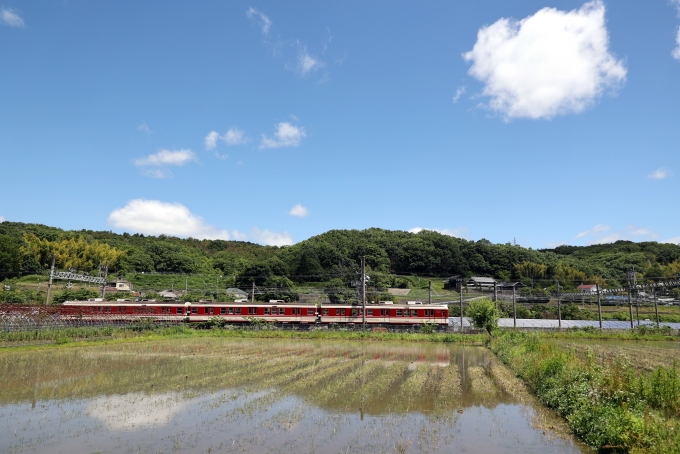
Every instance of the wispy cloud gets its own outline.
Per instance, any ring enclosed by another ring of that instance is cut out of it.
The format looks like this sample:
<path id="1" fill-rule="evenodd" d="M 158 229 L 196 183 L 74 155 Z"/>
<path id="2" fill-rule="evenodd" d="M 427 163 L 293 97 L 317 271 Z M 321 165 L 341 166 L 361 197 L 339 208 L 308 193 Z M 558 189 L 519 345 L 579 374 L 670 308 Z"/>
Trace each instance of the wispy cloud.
<path id="1" fill-rule="evenodd" d="M 197 156 L 189 149 L 184 149 L 173 151 L 163 149 L 157 153 L 149 155 L 144 158 L 137 159 L 133 162 L 138 166 L 166 166 L 170 165 L 175 166 L 182 166 L 191 161 L 195 161 Z"/>
<path id="2" fill-rule="evenodd" d="M 302 217 L 306 217 L 310 214 L 309 213 L 308 209 L 300 204 L 296 204 L 289 212 L 290 216 Z"/>
<path id="3" fill-rule="evenodd" d="M 509 119 L 515 118 L 548 119 L 558 115 L 581 112 L 594 103 L 606 90 L 617 88 L 626 81 L 627 71 L 622 61 L 616 59 L 609 51 L 609 39 L 605 16 L 605 6 L 601 0 L 594 0 L 584 4 L 579 10 L 561 11 L 554 8 L 543 8 L 534 14 L 519 21 L 512 19 L 503 18 L 492 24 L 479 29 L 476 42 L 472 50 L 464 54 L 463 58 L 472 64 L 469 74 L 484 83 L 483 94 L 489 98 L 489 108 Z"/>
<path id="4" fill-rule="evenodd" d="M 667 243 L 680 245 L 680 236 L 675 237 L 665 240 L 661 242 L 663 243 Z"/>
<path id="5" fill-rule="evenodd" d="M 452 99 L 453 101 L 453 103 L 457 103 L 461 96 L 466 93 L 466 88 L 463 86 L 459 87 L 458 87 L 455 94 Z"/>
<path id="6" fill-rule="evenodd" d="M 611 227 L 607 225 L 600 224 L 596 224 L 592 229 L 578 233 L 575 238 L 578 239 L 585 237 L 589 235 L 593 235 L 600 234 L 607 231 L 611 229 Z"/>
<path id="7" fill-rule="evenodd" d="M 673 172 L 671 170 L 664 168 L 660 168 L 648 175 L 648 178 L 656 180 L 662 180 L 670 177 L 673 176 Z"/>
<path id="8" fill-rule="evenodd" d="M 230 232 L 216 228 L 206 223 L 203 218 L 194 214 L 186 207 L 179 203 L 172 203 L 156 200 L 134 199 L 128 202 L 125 207 L 113 210 L 108 217 L 108 223 L 115 228 L 143 234 L 154 235 L 162 234 L 186 238 L 190 237 L 200 239 L 216 239 L 229 240 L 232 236 L 243 237 L 239 231 Z"/>
<path id="9" fill-rule="evenodd" d="M 271 27 L 272 23 L 268 16 L 256 9 L 251 7 L 246 11 L 246 16 L 255 24 L 260 27 L 263 35 L 268 35 Z"/>
<path id="10" fill-rule="evenodd" d="M 414 227 L 414 228 L 408 230 L 408 232 L 416 234 L 425 231 L 432 231 L 440 233 L 440 234 L 460 238 L 464 238 L 464 235 L 467 230 L 466 228 L 451 229 L 443 228 L 445 229 L 431 228 Z"/>
<path id="11" fill-rule="evenodd" d="M 0 12 L 0 17 L 3 23 L 11 27 L 15 27 L 20 28 L 25 27 L 25 22 L 18 14 L 15 9 L 9 8 L 3 8 Z"/>
<path id="12" fill-rule="evenodd" d="M 144 120 L 142 123 L 137 126 L 137 130 L 146 133 L 148 136 L 148 134 L 152 134 L 152 132 L 149 127 Z"/>
<path id="13" fill-rule="evenodd" d="M 302 140 L 306 135 L 304 128 L 295 126 L 287 122 L 279 122 L 276 127 L 276 131 L 273 138 L 269 138 L 263 134 L 260 146 L 260 149 L 298 146 Z"/>
<path id="14" fill-rule="evenodd" d="M 679 26 L 676 32 L 676 47 L 672 52 L 672 57 L 676 59 L 680 60 L 680 28 Z M 671 0 L 671 2 L 676 8 L 677 14 L 680 18 L 680 0 Z"/>
<path id="15" fill-rule="evenodd" d="M 273 232 L 267 229 L 261 230 L 257 227 L 253 227 L 251 235 L 255 241 L 265 245 L 276 246 L 286 246 L 294 244 L 293 237 L 287 232 Z"/>
<path id="16" fill-rule="evenodd" d="M 591 229 L 580 233 L 576 235 L 575 239 L 586 239 L 587 245 L 612 243 L 621 240 L 637 241 L 646 240 L 652 241 L 657 239 L 659 235 L 654 231 L 650 229 L 637 227 L 633 225 L 629 225 L 622 229 L 613 232 L 611 226 L 598 224 Z"/>
<path id="17" fill-rule="evenodd" d="M 309 54 L 306 47 L 300 50 L 300 52 L 298 57 L 297 72 L 303 76 L 306 76 L 310 73 L 315 71 L 325 66 L 325 63 L 314 57 Z"/>

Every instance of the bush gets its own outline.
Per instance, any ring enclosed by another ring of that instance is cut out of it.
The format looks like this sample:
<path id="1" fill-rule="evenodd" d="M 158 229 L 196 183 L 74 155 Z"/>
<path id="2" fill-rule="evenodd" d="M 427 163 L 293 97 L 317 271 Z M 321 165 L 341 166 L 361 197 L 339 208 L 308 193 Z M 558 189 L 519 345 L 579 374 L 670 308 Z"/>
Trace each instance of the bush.
<path id="1" fill-rule="evenodd" d="M 497 329 L 497 321 L 499 317 L 499 313 L 495 306 L 494 302 L 487 298 L 483 298 L 481 299 L 477 299 L 470 302 L 467 308 L 466 313 L 471 319 L 475 327 L 485 329 L 486 329 L 490 336 L 493 330 Z"/>

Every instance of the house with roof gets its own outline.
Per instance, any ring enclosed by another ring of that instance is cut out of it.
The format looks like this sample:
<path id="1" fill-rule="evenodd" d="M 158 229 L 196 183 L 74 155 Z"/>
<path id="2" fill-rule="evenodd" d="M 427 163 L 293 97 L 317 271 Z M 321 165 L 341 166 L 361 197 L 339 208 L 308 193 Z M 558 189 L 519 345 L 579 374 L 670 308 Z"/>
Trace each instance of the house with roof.
<path id="1" fill-rule="evenodd" d="M 459 291 L 460 286 L 464 280 L 464 276 L 460 275 L 453 275 L 443 281 L 445 290 L 452 290 Z"/>
<path id="2" fill-rule="evenodd" d="M 106 292 L 127 291 L 133 292 L 133 285 L 130 281 L 123 279 L 118 278 L 114 281 L 108 282 L 106 284 Z"/>
<path id="3" fill-rule="evenodd" d="M 469 287 L 474 287 L 481 290 L 493 290 L 496 280 L 490 277 L 476 277 L 474 276 L 467 280 L 466 285 Z"/>
<path id="4" fill-rule="evenodd" d="M 597 288 L 596 284 L 582 284 L 577 287 L 578 291 L 584 293 L 593 293 L 593 294 L 597 292 Z"/>

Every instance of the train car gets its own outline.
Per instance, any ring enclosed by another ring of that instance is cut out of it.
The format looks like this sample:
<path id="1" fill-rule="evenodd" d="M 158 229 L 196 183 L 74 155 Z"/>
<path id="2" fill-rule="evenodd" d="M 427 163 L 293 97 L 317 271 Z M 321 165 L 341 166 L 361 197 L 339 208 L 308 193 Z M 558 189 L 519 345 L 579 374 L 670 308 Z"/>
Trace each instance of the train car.
<path id="1" fill-rule="evenodd" d="M 215 317 L 223 318 L 227 323 L 247 323 L 254 318 L 278 323 L 325 324 L 363 324 L 362 306 L 357 305 L 326 305 L 318 306 L 306 304 L 285 303 L 281 304 L 253 303 L 229 303 L 207 302 L 189 303 L 145 301 L 140 302 L 120 301 L 115 302 L 93 301 L 68 301 L 62 304 L 62 316 L 92 319 L 103 318 L 113 320 L 152 319 L 162 321 L 176 321 L 203 322 Z M 365 306 L 365 319 L 367 324 L 372 326 L 395 325 L 421 325 L 427 322 L 437 325 L 446 326 L 449 322 L 448 306 L 435 304 L 411 305 L 389 304 L 372 305 Z"/>

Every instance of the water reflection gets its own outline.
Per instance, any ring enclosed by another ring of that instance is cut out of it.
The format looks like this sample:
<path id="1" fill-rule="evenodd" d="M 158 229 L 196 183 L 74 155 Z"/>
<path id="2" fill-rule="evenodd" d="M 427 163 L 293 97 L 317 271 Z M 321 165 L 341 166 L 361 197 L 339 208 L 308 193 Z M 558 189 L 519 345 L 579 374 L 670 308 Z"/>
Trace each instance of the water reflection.
<path id="1" fill-rule="evenodd" d="M 1 437 L 1 451 L 55 452 L 72 450 L 74 443 L 86 443 L 89 450 L 113 450 L 194 452 L 212 450 L 231 452 L 433 452 L 459 450 L 482 452 L 580 452 L 581 448 L 569 440 L 553 437 L 534 425 L 538 410 L 519 402 L 493 374 L 499 365 L 487 349 L 429 344 L 387 344 L 262 340 L 184 339 L 102 346 L 0 353 L 0 372 L 6 386 L 0 391 L 0 430 L 15 437 Z"/>

